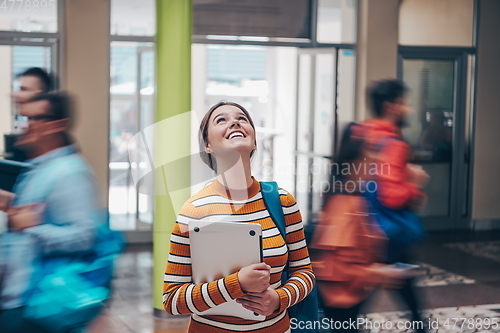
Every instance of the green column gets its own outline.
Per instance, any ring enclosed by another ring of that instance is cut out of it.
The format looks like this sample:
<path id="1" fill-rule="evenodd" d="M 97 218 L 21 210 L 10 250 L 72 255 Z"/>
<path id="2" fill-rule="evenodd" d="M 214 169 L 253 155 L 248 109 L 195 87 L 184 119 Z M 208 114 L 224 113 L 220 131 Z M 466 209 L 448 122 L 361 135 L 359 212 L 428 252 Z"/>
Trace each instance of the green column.
<path id="1" fill-rule="evenodd" d="M 188 199 L 190 195 L 190 125 L 189 116 L 191 97 L 191 56 L 192 22 L 192 0 L 156 0 L 156 116 L 154 156 L 155 166 L 155 205 L 154 212 L 153 245 L 154 266 L 153 273 L 153 304 L 156 314 L 165 314 L 162 303 L 162 294 L 164 270 L 169 250 L 169 242 L 171 230 L 175 222 L 179 207 L 178 203 Z"/>

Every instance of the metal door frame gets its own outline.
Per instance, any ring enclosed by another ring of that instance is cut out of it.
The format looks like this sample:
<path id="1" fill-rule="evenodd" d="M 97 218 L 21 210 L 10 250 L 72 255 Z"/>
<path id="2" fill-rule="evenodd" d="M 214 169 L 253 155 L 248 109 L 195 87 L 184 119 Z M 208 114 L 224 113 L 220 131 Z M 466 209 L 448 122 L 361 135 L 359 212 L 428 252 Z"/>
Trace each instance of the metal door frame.
<path id="1" fill-rule="evenodd" d="M 422 220 L 427 230 L 466 229 L 470 228 L 472 201 L 471 195 L 472 160 L 473 144 L 466 144 L 465 132 L 469 130 L 473 123 L 469 122 L 469 128 L 466 128 L 467 106 L 467 94 L 470 93 L 471 99 L 474 94 L 467 91 L 468 56 L 475 53 L 475 48 L 437 47 L 416 47 L 400 46 L 398 60 L 398 79 L 403 80 L 403 60 L 411 59 L 420 60 L 453 60 L 455 73 L 454 82 L 454 107 L 451 172 L 450 181 L 450 190 L 449 213 L 446 217 L 435 216 L 423 217 Z M 462 214 L 460 208 L 466 205 L 466 214 Z M 465 167 L 468 162 L 469 167 L 467 172 Z M 471 136 L 469 141 L 473 142 L 474 138 Z M 471 106 L 471 115 L 473 110 Z"/>

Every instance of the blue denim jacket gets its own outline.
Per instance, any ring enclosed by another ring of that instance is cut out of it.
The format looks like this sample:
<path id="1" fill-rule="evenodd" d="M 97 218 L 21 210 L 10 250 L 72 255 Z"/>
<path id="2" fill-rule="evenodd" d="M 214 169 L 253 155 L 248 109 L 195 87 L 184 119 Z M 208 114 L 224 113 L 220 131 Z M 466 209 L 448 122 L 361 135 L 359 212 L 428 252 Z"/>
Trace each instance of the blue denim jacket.
<path id="1" fill-rule="evenodd" d="M 18 232 L 10 231 L 0 237 L 0 255 L 3 259 L 4 273 L 0 296 L 0 308 L 5 309 L 17 308 L 24 305 L 24 295 L 41 271 L 40 266 L 44 258 L 54 256 L 71 258 L 92 247 L 96 231 L 96 227 L 92 215 L 98 207 L 98 196 L 93 174 L 88 166 L 81 156 L 77 154 L 74 146 L 67 146 L 49 152 L 30 161 L 30 166 L 24 169 L 18 177 L 14 190 L 16 195 L 14 206 L 41 202 L 45 204 L 45 208 L 41 224 Z"/>

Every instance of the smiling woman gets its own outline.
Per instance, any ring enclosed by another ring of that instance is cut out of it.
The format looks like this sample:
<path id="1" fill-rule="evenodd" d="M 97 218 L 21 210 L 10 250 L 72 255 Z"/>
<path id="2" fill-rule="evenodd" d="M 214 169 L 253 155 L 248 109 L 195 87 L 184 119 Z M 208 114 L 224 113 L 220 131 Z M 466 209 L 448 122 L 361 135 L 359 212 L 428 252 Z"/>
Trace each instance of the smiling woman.
<path id="1" fill-rule="evenodd" d="M 212 106 L 203 119 L 200 126 L 200 134 L 199 139 L 201 160 L 217 173 L 217 168 L 215 154 L 216 149 L 221 155 L 224 151 L 223 142 L 221 142 L 220 137 L 227 139 L 232 139 L 240 133 L 240 137 L 254 139 L 250 142 L 252 145 L 249 155 L 245 154 L 245 156 L 252 157 L 256 149 L 257 144 L 255 136 L 255 127 L 253 121 L 248 112 L 244 107 L 236 103 L 222 101 Z M 220 131 L 219 138 L 214 134 Z M 209 129 L 212 135 L 209 139 Z M 235 152 L 240 150 L 233 150 L 233 157 Z M 248 144 L 248 140 L 242 141 Z M 226 153 L 230 153 L 230 150 L 226 150 Z M 233 161 L 234 158 L 229 160 Z"/>
<path id="2" fill-rule="evenodd" d="M 239 104 L 231 102 L 220 102 L 210 108 L 201 123 L 199 137 L 201 158 L 217 175 L 215 181 L 190 198 L 182 207 L 172 232 L 169 258 L 166 268 L 163 298 L 164 309 L 171 314 L 193 314 L 189 332 L 241 332 L 282 333 L 290 330 L 290 320 L 287 309 L 301 301 L 310 293 L 315 281 L 304 236 L 301 214 L 292 195 L 280 188 L 278 192 L 286 223 L 286 236 L 282 237 L 263 200 L 261 184 L 251 176 L 250 160 L 256 149 L 255 126 L 247 110 Z M 231 221 L 241 223 L 260 223 L 262 231 L 263 262 L 243 267 L 218 280 L 195 284 L 192 277 L 190 242 L 187 224 L 191 220 L 210 222 L 214 220 Z M 266 317 L 261 321 L 228 316 L 213 316 L 201 314 L 202 312 L 234 299 L 245 308 Z M 281 275 L 286 273 L 288 269 L 288 281 L 281 283 Z"/>

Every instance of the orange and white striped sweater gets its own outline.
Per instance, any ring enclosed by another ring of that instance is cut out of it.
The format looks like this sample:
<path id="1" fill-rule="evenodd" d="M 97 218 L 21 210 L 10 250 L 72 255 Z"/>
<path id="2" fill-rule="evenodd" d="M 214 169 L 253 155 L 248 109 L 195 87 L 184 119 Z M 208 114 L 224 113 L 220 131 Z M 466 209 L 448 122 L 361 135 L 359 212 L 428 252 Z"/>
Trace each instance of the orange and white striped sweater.
<path id="1" fill-rule="evenodd" d="M 269 214 L 262 199 L 259 182 L 254 179 L 248 191 L 248 200 L 231 200 L 226 188 L 216 180 L 193 196 L 183 205 L 173 229 L 170 244 L 170 252 L 164 279 L 163 305 L 166 311 L 171 314 L 192 314 L 189 332 L 215 333 L 220 332 L 240 332 L 283 333 L 290 329 L 290 321 L 286 309 L 299 302 L 308 295 L 314 284 L 315 278 L 313 273 L 305 240 L 301 215 L 296 202 L 292 195 L 282 189 L 278 189 L 285 216 L 286 226 L 286 243 Z M 259 223 L 262 227 L 262 242 L 264 262 L 271 266 L 271 275 L 270 284 L 277 292 L 280 298 L 280 308 L 263 321 L 255 321 L 227 316 L 201 316 L 197 314 L 212 307 L 245 295 L 240 286 L 236 273 L 212 282 L 196 284 L 192 281 L 189 234 L 186 223 L 191 220 L 210 220 L 215 218 L 219 220 L 229 220 L 237 222 Z M 289 278 L 285 285 L 281 286 L 281 275 L 288 260 L 289 266 Z"/>

